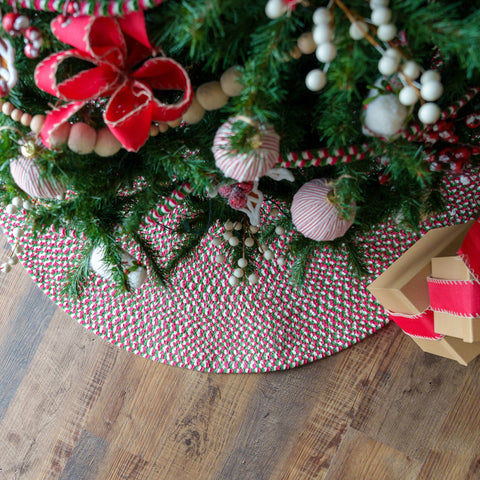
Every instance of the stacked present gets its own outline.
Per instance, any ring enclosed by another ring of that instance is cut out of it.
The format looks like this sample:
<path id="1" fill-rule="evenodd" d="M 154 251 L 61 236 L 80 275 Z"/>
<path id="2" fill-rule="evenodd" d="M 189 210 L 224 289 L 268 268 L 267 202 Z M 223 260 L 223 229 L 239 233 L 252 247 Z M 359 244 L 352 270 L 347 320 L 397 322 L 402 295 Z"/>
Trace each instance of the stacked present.
<path id="1" fill-rule="evenodd" d="M 368 286 L 369 290 L 389 313 L 390 319 L 396 323 L 426 352 L 453 359 L 465 366 L 480 353 L 480 219 L 474 222 L 431 230 L 407 251 L 382 274 Z"/>

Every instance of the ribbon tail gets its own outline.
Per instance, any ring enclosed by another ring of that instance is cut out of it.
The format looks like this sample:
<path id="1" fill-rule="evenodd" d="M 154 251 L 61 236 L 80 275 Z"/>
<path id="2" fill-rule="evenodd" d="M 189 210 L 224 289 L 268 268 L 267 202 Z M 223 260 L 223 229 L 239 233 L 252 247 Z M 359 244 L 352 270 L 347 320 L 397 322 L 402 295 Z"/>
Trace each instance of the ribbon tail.
<path id="1" fill-rule="evenodd" d="M 480 249 L 480 219 L 478 219 L 469 230 L 458 252 L 476 280 L 480 282 L 480 254 L 478 253 Z"/>
<path id="2" fill-rule="evenodd" d="M 43 143 L 47 148 L 51 149 L 57 146 L 53 145 L 51 140 L 56 130 L 62 126 L 71 116 L 81 109 L 84 105 L 84 101 L 80 101 L 63 105 L 59 107 L 47 114 L 45 122 L 40 135 Z"/>
<path id="3" fill-rule="evenodd" d="M 144 15 L 143 11 L 137 11 L 124 16 L 125 17 L 119 17 L 118 21 L 122 30 L 125 33 L 150 50 L 154 50 L 149 40 L 148 35 L 146 28 L 145 22 Z"/>

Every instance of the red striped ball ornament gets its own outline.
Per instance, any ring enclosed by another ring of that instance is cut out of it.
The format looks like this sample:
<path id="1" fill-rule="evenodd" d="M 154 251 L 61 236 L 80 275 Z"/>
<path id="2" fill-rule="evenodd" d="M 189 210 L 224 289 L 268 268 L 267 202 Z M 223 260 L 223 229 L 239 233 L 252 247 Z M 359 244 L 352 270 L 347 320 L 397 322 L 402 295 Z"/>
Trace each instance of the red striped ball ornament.
<path id="1" fill-rule="evenodd" d="M 54 199 L 59 195 L 65 193 L 66 189 L 63 183 L 46 178 L 42 178 L 40 167 L 34 159 L 22 156 L 20 156 L 16 159 L 10 161 L 10 170 L 15 183 L 32 198 Z"/>
<path id="2" fill-rule="evenodd" d="M 279 136 L 271 125 L 264 125 L 260 126 L 259 138 L 254 141 L 258 143 L 258 147 L 252 146 L 252 150 L 247 153 L 243 153 L 239 152 L 232 147 L 232 138 L 236 135 L 232 130 L 233 124 L 240 120 L 234 118 L 230 119 L 219 128 L 215 136 L 212 150 L 215 158 L 216 165 L 227 177 L 232 178 L 240 182 L 254 181 L 265 175 L 269 171 L 279 162 Z"/>
<path id="3" fill-rule="evenodd" d="M 327 195 L 332 189 L 324 179 L 314 179 L 301 187 L 294 196 L 291 207 L 292 220 L 298 231 L 308 238 L 318 241 L 329 241 L 339 237 L 343 236 L 353 223 L 353 214 L 351 219 L 347 220 L 341 217 L 336 207 L 328 200 Z"/>

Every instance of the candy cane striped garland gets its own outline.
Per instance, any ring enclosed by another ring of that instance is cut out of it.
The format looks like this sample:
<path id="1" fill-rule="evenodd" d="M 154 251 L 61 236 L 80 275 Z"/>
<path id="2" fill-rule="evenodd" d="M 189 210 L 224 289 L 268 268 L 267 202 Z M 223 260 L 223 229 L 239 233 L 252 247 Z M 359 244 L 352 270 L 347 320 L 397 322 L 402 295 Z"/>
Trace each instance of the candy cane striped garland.
<path id="1" fill-rule="evenodd" d="M 10 170 L 13 178 L 19 188 L 20 188 L 33 198 L 43 198 L 54 199 L 59 195 L 65 193 L 65 186 L 60 182 L 48 179 L 42 178 L 42 174 L 40 168 L 34 159 L 20 156 L 18 158 L 10 161 Z"/>
<path id="2" fill-rule="evenodd" d="M 459 110 L 465 106 L 469 102 L 480 92 L 480 87 L 472 87 L 459 99 L 443 111 L 440 116 L 439 120 L 445 120 L 449 118 L 456 118 Z M 412 122 L 400 135 L 410 141 L 421 141 L 425 133 L 431 129 L 431 126 L 426 127 Z"/>
<path id="3" fill-rule="evenodd" d="M 78 13 L 82 15 L 109 16 L 120 16 L 140 10 L 144 10 L 152 8 L 162 3 L 162 0 L 121 0 L 99 1 L 94 2 L 83 0 L 85 1 L 75 2 L 78 6 Z M 18 6 L 24 8 L 62 13 L 65 5 L 69 1 L 63 0 L 9 0 L 9 4 Z"/>
<path id="4" fill-rule="evenodd" d="M 292 152 L 287 154 L 286 158 L 280 157 L 277 167 L 290 168 L 300 168 L 317 167 L 330 165 L 334 165 L 337 163 L 347 163 L 355 161 L 359 161 L 365 159 L 371 150 L 368 144 L 363 144 L 359 146 L 350 146 L 344 149 L 338 149 L 331 152 L 327 149 L 308 150 L 301 152 Z"/>
<path id="5" fill-rule="evenodd" d="M 277 164 L 279 155 L 279 136 L 271 125 L 261 125 L 259 128 L 258 141 L 259 146 L 256 148 L 252 144 L 252 149 L 247 153 L 243 153 L 239 152 L 232 147 L 232 138 L 236 135 L 232 128 L 234 123 L 241 119 L 231 118 L 218 129 L 214 139 L 212 150 L 215 158 L 216 165 L 227 177 L 235 179 L 239 182 L 250 181 L 254 181 L 263 176 Z"/>
<path id="6" fill-rule="evenodd" d="M 171 196 L 164 198 L 161 205 L 152 213 L 147 217 L 147 221 L 154 222 L 162 218 L 166 214 L 170 213 L 172 211 L 178 206 L 182 204 L 186 196 L 193 191 L 189 183 L 183 183 L 178 189 L 173 191 Z"/>

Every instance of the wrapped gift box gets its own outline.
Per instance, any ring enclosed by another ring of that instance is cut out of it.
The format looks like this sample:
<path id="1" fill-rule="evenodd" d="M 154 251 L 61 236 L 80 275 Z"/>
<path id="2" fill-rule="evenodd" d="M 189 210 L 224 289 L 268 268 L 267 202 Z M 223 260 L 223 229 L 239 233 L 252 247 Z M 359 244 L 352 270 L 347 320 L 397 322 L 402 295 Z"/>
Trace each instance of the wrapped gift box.
<path id="1" fill-rule="evenodd" d="M 434 327 L 433 313 L 430 309 L 430 301 L 428 279 L 432 274 L 432 259 L 436 257 L 450 257 L 455 256 L 463 244 L 464 238 L 476 222 L 472 221 L 464 224 L 430 230 L 408 250 L 371 284 L 367 288 L 390 314 L 392 320 L 402 328 L 423 351 L 455 360 L 461 364 L 466 365 L 480 354 L 480 342 L 466 343 L 462 339 L 435 333 Z"/>
<path id="2" fill-rule="evenodd" d="M 434 311 L 434 326 L 435 332 L 463 339 L 463 341 L 471 343 L 480 341 L 480 317 L 464 316 L 454 315 L 450 313 Z M 459 255 L 455 256 L 432 258 L 432 277 L 435 278 L 448 280 L 473 281 L 473 276 Z"/>

